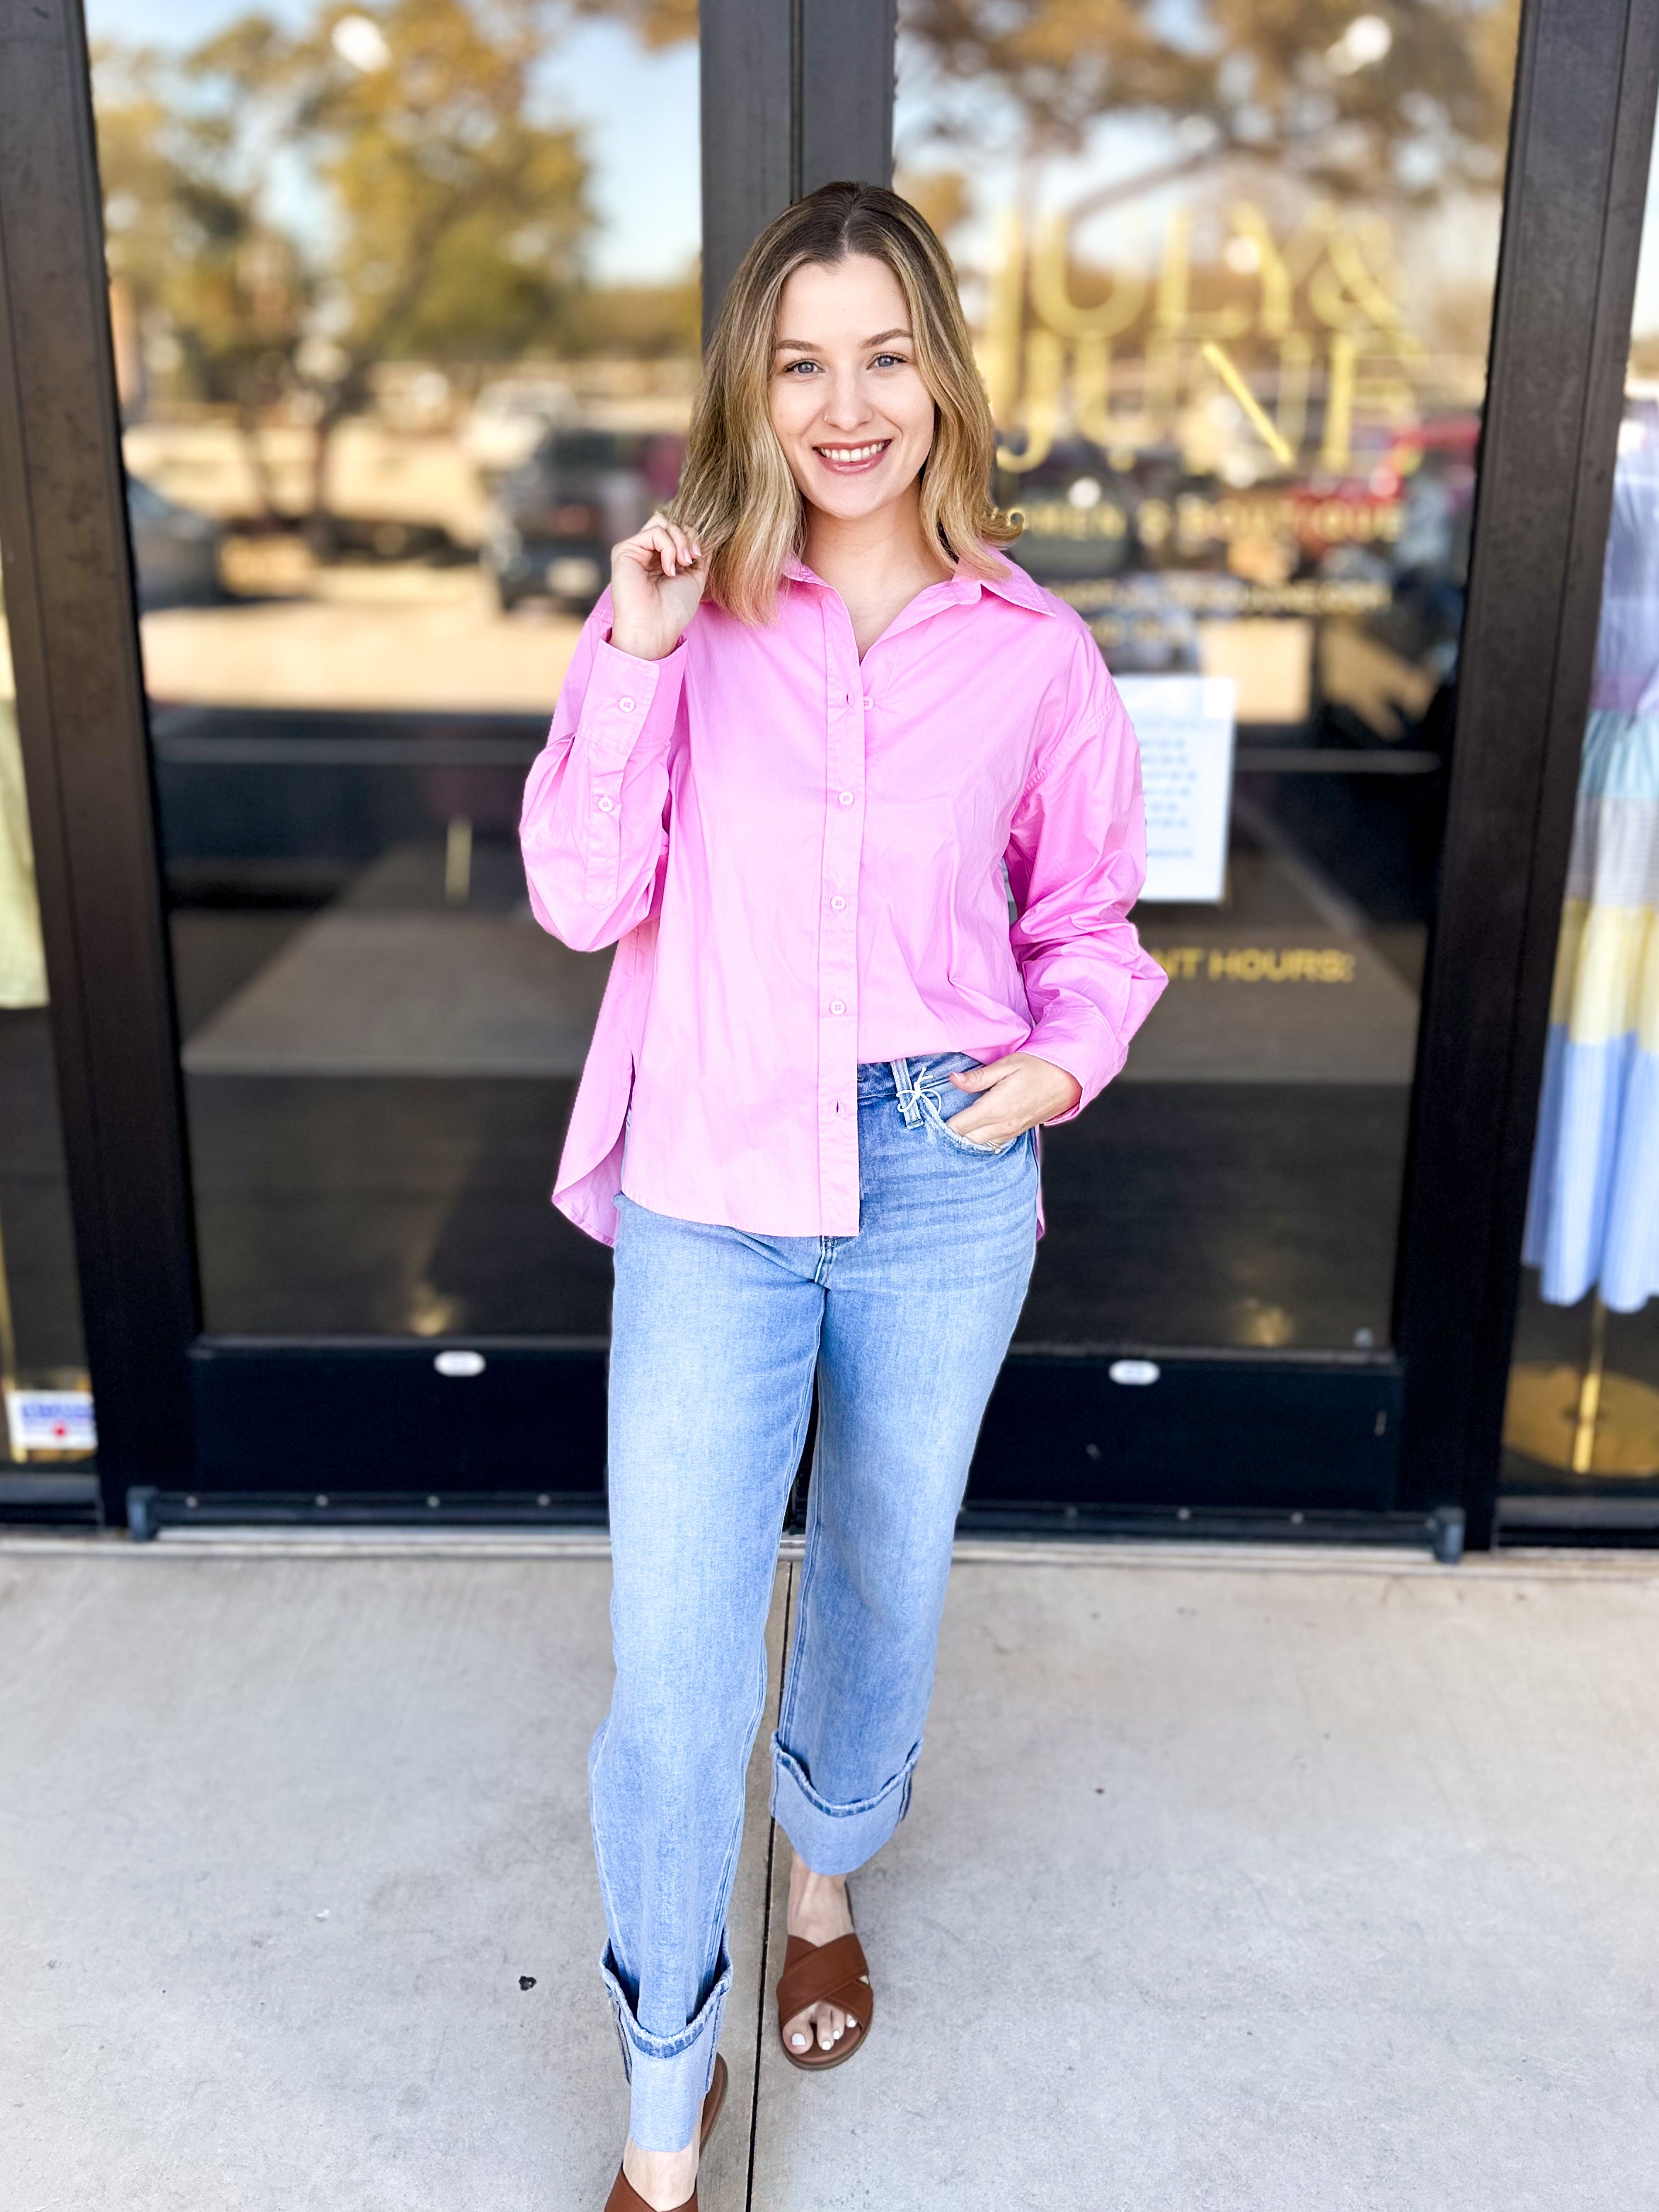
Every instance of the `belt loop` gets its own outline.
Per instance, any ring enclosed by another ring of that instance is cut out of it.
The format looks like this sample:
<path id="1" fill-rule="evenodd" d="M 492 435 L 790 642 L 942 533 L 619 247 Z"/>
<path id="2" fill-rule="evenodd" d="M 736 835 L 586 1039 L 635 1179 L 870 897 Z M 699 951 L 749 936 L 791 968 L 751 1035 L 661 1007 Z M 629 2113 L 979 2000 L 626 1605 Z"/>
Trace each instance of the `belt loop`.
<path id="1" fill-rule="evenodd" d="M 912 1080 L 908 1059 L 896 1059 L 889 1063 L 894 1076 L 898 1105 L 905 1125 L 908 1128 L 917 1127 L 921 1117 L 920 1096 Z"/>

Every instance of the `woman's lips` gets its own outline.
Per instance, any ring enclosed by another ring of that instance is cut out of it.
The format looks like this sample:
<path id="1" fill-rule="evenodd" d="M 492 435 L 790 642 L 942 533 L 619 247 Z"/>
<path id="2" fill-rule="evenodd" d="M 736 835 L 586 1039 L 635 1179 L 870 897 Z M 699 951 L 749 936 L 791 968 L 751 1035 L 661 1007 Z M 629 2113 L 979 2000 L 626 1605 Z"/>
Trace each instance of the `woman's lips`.
<path id="1" fill-rule="evenodd" d="M 820 462 L 837 475 L 850 476 L 866 472 L 879 465 L 892 441 L 890 438 L 842 446 L 816 446 L 813 450 Z"/>

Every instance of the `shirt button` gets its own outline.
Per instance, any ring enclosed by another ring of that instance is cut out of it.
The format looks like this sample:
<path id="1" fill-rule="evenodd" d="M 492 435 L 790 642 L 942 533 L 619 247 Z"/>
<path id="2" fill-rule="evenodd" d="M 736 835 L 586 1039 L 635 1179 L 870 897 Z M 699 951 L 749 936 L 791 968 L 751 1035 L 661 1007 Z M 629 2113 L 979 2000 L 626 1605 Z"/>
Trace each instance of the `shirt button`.
<path id="1" fill-rule="evenodd" d="M 846 902 L 844 897 L 839 895 L 835 895 L 830 902 L 833 909 L 839 912 L 844 908 Z"/>
<path id="2" fill-rule="evenodd" d="M 851 791 L 844 790 L 839 793 L 839 803 L 845 807 L 854 804 L 854 795 Z"/>
<path id="3" fill-rule="evenodd" d="M 843 1000 L 837 999 L 831 1001 L 830 1010 L 832 1014 L 839 1015 L 846 1012 Z"/>
<path id="4" fill-rule="evenodd" d="M 872 696 L 866 695 L 863 699 L 862 704 L 866 709 L 871 708 L 874 703 Z"/>
<path id="5" fill-rule="evenodd" d="M 623 696 L 617 701 L 620 710 L 626 714 L 630 714 L 635 710 L 635 702 L 631 696 Z"/>
<path id="6" fill-rule="evenodd" d="M 609 795 L 601 795 L 597 801 L 598 811 L 607 813 L 612 811 L 614 803 Z"/>

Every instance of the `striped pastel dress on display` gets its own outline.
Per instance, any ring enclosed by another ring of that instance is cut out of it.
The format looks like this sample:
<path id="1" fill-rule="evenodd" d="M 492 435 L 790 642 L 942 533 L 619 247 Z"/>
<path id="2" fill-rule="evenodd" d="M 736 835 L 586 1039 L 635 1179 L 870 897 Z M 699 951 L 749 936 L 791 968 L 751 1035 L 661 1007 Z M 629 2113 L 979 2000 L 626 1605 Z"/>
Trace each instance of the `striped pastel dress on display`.
<path id="1" fill-rule="evenodd" d="M 1634 1312 L 1659 1288 L 1659 413 L 1646 405 L 1621 433 L 1591 704 L 1581 770 L 1570 870 L 1555 970 L 1548 1042 L 1523 1249 L 1525 1262 L 1541 1270 L 1540 1295 L 1551 1304 L 1574 1304 L 1594 1288 L 1612 1311 Z"/>

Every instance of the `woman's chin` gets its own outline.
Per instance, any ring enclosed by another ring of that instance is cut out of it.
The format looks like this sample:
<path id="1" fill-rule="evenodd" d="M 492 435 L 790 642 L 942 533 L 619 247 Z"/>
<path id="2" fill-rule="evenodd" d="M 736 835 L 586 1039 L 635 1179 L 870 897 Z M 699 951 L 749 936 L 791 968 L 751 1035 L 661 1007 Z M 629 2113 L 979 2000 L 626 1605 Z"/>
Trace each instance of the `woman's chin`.
<path id="1" fill-rule="evenodd" d="M 879 514 L 900 501 L 911 490 L 915 478 L 896 484 L 890 471 L 881 471 L 866 477 L 835 476 L 821 468 L 800 487 L 809 503 L 819 511 L 839 520 L 861 520 Z"/>

